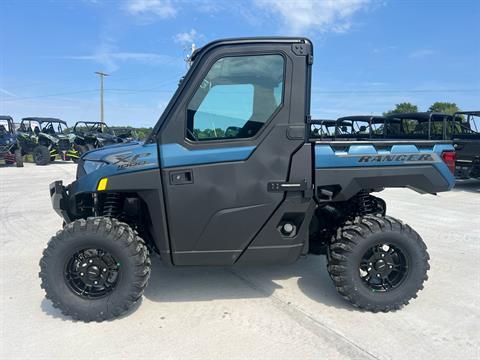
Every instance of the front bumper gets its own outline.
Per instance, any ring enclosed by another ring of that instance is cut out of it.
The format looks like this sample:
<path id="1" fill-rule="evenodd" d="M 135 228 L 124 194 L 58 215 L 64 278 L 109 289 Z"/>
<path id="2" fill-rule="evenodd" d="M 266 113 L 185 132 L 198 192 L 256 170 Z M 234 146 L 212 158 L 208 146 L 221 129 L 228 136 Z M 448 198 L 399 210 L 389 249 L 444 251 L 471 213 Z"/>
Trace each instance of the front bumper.
<path id="1" fill-rule="evenodd" d="M 63 182 L 60 180 L 54 182 L 50 184 L 50 193 L 52 205 L 57 214 L 64 219 L 67 224 L 72 221 L 69 211 L 69 197 L 67 187 L 63 186 Z"/>

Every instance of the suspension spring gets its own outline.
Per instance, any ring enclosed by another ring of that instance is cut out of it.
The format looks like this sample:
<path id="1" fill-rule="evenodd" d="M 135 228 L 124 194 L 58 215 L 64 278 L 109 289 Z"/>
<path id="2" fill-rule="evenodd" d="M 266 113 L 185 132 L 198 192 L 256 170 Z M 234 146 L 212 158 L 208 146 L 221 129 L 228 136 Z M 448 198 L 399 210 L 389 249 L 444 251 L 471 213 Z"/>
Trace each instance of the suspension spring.
<path id="1" fill-rule="evenodd" d="M 358 211 L 360 215 L 363 215 L 370 214 L 374 212 L 376 207 L 374 200 L 374 198 L 366 192 L 363 191 L 359 193 L 358 192 L 357 197 Z"/>
<path id="2" fill-rule="evenodd" d="M 120 194 L 116 193 L 107 193 L 104 200 L 103 209 L 103 216 L 110 217 L 115 217 L 119 214 L 120 210 L 120 201 L 121 199 Z"/>

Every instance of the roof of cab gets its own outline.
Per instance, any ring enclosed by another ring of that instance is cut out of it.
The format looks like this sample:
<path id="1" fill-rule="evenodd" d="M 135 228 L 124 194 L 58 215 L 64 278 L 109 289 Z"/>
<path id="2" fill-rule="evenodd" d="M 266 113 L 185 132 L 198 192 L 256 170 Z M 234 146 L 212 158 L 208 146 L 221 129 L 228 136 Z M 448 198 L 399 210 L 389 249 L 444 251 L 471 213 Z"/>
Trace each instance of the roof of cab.
<path id="1" fill-rule="evenodd" d="M 455 115 L 467 115 L 480 116 L 480 111 L 458 111 L 460 112 L 456 112 Z"/>
<path id="2" fill-rule="evenodd" d="M 223 45 L 249 44 L 274 43 L 307 43 L 312 44 L 308 38 L 304 37 L 250 37 L 248 38 L 229 38 L 216 40 L 209 43 L 195 50 L 190 57 L 190 61 L 195 61 L 198 55 L 212 48 Z"/>
<path id="3" fill-rule="evenodd" d="M 23 118 L 22 121 L 35 121 L 41 123 L 46 122 L 50 122 L 61 123 L 67 125 L 66 121 L 57 118 L 41 117 L 25 117 L 27 118 Z"/>
<path id="4" fill-rule="evenodd" d="M 375 123 L 382 123 L 385 121 L 385 117 L 383 116 L 369 115 L 356 115 L 352 116 L 345 116 L 337 119 L 338 122 L 347 121 L 363 121 Z"/>

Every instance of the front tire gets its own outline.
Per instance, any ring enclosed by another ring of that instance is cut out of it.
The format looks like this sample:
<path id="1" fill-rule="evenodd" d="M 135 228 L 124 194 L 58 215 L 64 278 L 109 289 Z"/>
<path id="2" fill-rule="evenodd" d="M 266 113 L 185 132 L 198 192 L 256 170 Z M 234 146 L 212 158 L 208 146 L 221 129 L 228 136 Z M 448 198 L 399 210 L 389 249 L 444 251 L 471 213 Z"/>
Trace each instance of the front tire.
<path id="1" fill-rule="evenodd" d="M 429 257 L 426 246 L 419 235 L 409 226 L 389 216 L 367 215 L 362 217 L 358 217 L 353 221 L 338 229 L 337 233 L 329 247 L 329 259 L 328 270 L 336 288 L 340 295 L 357 307 L 374 312 L 382 311 L 386 312 L 399 309 L 413 298 L 417 298 L 417 292 L 423 288 L 423 282 L 428 279 L 427 272 L 429 268 Z"/>
<path id="2" fill-rule="evenodd" d="M 77 145 L 76 144 L 75 149 L 79 154 L 79 156 L 78 158 L 74 157 L 71 157 L 71 158 L 74 163 L 78 163 L 81 156 L 88 151 L 89 151 L 89 148 L 87 146 L 83 145 Z"/>
<path id="3" fill-rule="evenodd" d="M 14 153 L 15 157 L 16 167 L 24 167 L 23 158 L 22 153 L 20 149 L 16 149 Z"/>
<path id="4" fill-rule="evenodd" d="M 126 224 L 110 218 L 102 217 L 81 219 L 68 224 L 53 237 L 44 251 L 40 264 L 41 287 L 45 290 L 47 299 L 51 300 L 54 307 L 59 308 L 63 314 L 82 321 L 102 321 L 117 317 L 128 311 L 141 297 L 146 286 L 150 273 L 150 260 L 147 249 L 142 239 Z"/>
<path id="5" fill-rule="evenodd" d="M 48 165 L 50 162 L 50 153 L 47 147 L 42 145 L 38 145 L 38 146 L 34 148 L 33 153 L 34 160 L 36 164 L 41 166 Z"/>

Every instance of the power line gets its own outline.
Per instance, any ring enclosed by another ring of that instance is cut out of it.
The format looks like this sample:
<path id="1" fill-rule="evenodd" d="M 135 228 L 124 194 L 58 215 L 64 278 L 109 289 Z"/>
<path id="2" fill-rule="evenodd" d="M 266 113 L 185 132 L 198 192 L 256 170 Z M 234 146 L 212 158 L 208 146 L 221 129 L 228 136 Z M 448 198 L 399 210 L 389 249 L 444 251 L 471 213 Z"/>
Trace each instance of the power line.
<path id="1" fill-rule="evenodd" d="M 312 94 L 363 94 L 361 93 L 368 94 L 396 93 L 400 94 L 409 93 L 480 93 L 480 89 L 423 89 L 415 90 L 411 89 L 407 90 L 361 90 L 312 90 Z"/>
<path id="2" fill-rule="evenodd" d="M 476 93 L 480 94 L 480 89 L 442 89 L 402 90 L 365 90 L 312 90 L 311 94 L 383 94 L 387 94 L 431 93 Z M 12 102 L 16 101 L 50 97 L 86 93 L 94 93 L 100 91 L 97 89 L 92 90 L 82 90 L 66 92 L 48 94 L 24 97 L 18 97 L 2 100 L 2 102 Z M 146 93 L 150 92 L 155 93 L 171 93 L 176 89 L 161 89 L 158 87 L 151 87 L 153 88 L 141 89 L 115 88 L 107 88 L 103 90 L 106 92 L 114 92 L 137 93 Z"/>
<path id="3" fill-rule="evenodd" d="M 3 100 L 2 101 L 8 102 L 12 101 L 23 100 L 40 98 L 49 97 L 53 97 L 67 95 L 83 93 L 96 92 L 100 91 L 97 89 L 93 90 L 82 90 L 66 92 L 49 94 L 33 96 L 25 97 L 16 97 L 11 99 Z"/>

